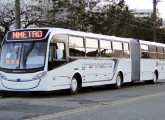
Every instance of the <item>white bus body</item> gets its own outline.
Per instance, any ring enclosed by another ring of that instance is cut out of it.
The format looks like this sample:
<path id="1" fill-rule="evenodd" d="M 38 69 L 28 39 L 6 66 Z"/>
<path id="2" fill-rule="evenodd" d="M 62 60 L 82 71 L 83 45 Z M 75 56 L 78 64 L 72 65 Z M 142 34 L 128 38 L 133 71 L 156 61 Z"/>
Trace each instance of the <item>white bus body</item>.
<path id="1" fill-rule="evenodd" d="M 150 80 L 156 84 L 157 79 L 165 79 L 165 64 L 164 60 L 165 54 L 165 45 L 163 44 L 144 41 L 140 40 L 136 40 L 131 38 L 121 38 L 112 36 L 108 36 L 90 33 L 74 31 L 66 29 L 54 28 L 37 28 L 35 29 L 29 29 L 10 31 L 5 37 L 2 44 L 1 51 L 0 76 L 0 90 L 5 91 L 51 91 L 63 89 L 69 89 L 71 94 L 77 94 L 78 88 L 82 87 L 111 84 L 116 84 L 116 88 L 120 88 L 122 83 L 137 81 L 146 81 Z M 149 46 L 153 46 L 153 53 L 152 53 Z M 160 56 L 158 50 L 158 49 L 160 49 Z M 154 53 L 154 48 L 156 50 Z"/>

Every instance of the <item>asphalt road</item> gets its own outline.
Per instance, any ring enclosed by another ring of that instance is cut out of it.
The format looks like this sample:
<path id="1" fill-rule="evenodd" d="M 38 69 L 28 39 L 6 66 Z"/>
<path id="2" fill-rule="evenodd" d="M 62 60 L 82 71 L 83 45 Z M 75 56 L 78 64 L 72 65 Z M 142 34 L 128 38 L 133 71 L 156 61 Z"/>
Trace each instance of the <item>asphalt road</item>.
<path id="1" fill-rule="evenodd" d="M 126 84 L 120 89 L 116 90 L 106 86 L 95 87 L 91 88 L 83 88 L 78 95 L 71 96 L 65 94 L 65 91 L 59 91 L 47 93 L 42 93 L 39 95 L 33 96 L 29 93 L 24 93 L 8 92 L 6 98 L 0 98 L 0 120 L 165 120 L 165 80 L 163 81 L 159 81 L 156 85 L 142 83 Z"/>

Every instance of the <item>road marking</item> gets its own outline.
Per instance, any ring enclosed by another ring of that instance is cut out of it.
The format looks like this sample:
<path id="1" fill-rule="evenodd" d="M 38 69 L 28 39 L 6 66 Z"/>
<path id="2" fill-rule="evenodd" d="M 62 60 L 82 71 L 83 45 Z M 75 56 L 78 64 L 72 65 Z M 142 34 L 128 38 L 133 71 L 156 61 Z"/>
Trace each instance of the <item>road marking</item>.
<path id="1" fill-rule="evenodd" d="M 41 117 L 36 117 L 29 119 L 25 119 L 28 120 L 45 120 L 58 117 L 61 116 L 67 115 L 71 114 L 85 111 L 99 108 L 104 108 L 104 107 L 116 105 L 126 103 L 135 101 L 140 100 L 142 100 L 148 98 L 160 96 L 165 95 L 165 92 L 161 92 L 161 93 L 152 94 L 144 96 L 136 97 L 124 100 L 120 100 L 112 102 L 108 102 L 96 105 L 85 107 L 75 109 L 71 110 L 69 110 L 65 111 L 52 114 L 40 116 Z"/>

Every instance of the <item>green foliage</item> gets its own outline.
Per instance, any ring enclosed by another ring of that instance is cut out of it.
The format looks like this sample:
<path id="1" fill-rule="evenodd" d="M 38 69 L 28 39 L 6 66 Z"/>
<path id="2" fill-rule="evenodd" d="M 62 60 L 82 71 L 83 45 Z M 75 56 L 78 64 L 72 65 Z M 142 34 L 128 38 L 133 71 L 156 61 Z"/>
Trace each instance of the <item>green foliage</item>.
<path id="1" fill-rule="evenodd" d="M 93 1 L 89 6 L 85 3 L 85 0 L 45 0 L 43 4 L 43 6 L 33 6 L 29 9 L 21 12 L 22 17 L 23 19 L 22 23 L 23 25 L 22 26 L 26 28 L 31 25 L 39 27 L 57 27 L 64 28 L 81 31 L 87 32 L 91 32 L 101 34 L 115 36 L 123 37 L 140 39 L 150 41 L 154 40 L 153 39 L 153 18 L 148 17 L 146 18 L 140 18 L 134 17 L 134 16 L 129 8 L 125 3 L 125 0 L 117 0 L 119 4 L 115 4 L 96 9 L 95 6 L 96 5 Z M 161 28 L 162 24 L 162 19 L 158 18 L 157 21 L 157 41 L 160 42 L 164 42 L 165 44 L 165 29 Z M 14 24 L 14 18 L 12 18 L 10 23 L 6 28 L 0 24 L 5 30 L 9 30 L 10 25 Z M 10 11 L 13 15 L 13 11 Z M 1 12 L 0 12 L 1 15 L 3 13 Z M 9 20 L 8 17 L 7 20 Z"/>
<path id="2" fill-rule="evenodd" d="M 87 7 L 84 1 L 85 0 L 78 0 L 70 2 L 70 0 L 63 0 L 65 1 L 59 0 L 52 0 L 56 6 L 50 10 L 51 16 L 54 14 L 55 15 L 60 14 L 58 15 L 63 15 L 63 19 L 60 20 L 55 23 L 57 24 L 52 24 L 49 26 L 54 27 L 59 27 L 71 29 L 81 31 L 90 32 L 108 35 L 123 37 L 133 38 L 151 41 L 153 40 L 153 18 L 148 17 L 146 18 L 138 18 L 134 17 L 134 16 L 126 5 L 124 0 L 119 0 L 118 4 L 116 5 L 110 5 L 105 7 L 101 9 L 95 9 L 94 11 L 94 5 L 88 6 L 90 8 L 86 9 Z M 160 28 L 162 25 L 162 19 L 158 19 L 157 22 L 157 41 L 160 42 L 164 42 L 165 30 Z M 56 16 L 56 20 L 58 17 L 60 16 Z M 65 12 L 65 17 L 64 15 Z"/>

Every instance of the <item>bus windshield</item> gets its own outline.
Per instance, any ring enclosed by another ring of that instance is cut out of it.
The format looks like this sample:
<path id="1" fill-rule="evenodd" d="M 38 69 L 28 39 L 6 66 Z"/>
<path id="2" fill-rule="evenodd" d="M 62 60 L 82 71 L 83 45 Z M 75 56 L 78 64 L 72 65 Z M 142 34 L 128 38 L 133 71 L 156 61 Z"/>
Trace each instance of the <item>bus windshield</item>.
<path id="1" fill-rule="evenodd" d="M 29 42 L 9 42 L 3 43 L 1 54 L 1 59 L 0 66 L 1 68 L 10 69 L 18 69 L 16 70 L 23 69 L 29 69 L 40 68 L 44 67 L 46 52 L 46 46 L 47 46 L 46 42 L 31 41 Z"/>

